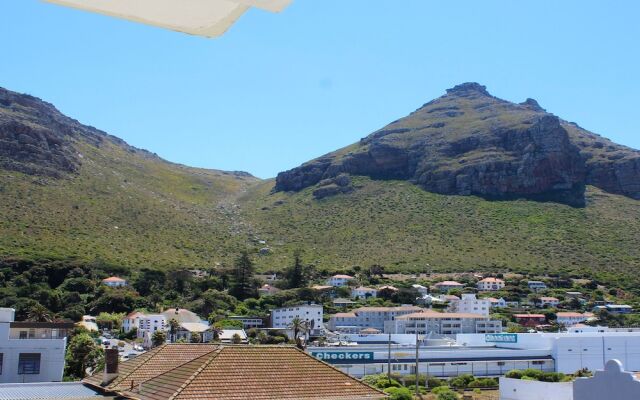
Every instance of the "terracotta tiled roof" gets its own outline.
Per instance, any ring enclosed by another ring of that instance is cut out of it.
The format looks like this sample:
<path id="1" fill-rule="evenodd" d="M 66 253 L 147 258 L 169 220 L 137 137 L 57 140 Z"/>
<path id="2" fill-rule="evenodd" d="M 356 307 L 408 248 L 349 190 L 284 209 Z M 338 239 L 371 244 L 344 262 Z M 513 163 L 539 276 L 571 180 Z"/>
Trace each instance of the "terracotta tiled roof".
<path id="1" fill-rule="evenodd" d="M 360 307 L 353 310 L 356 314 L 364 312 L 392 312 L 413 311 L 419 311 L 423 309 L 423 308 L 415 306 L 399 306 L 397 307 Z"/>
<path id="2" fill-rule="evenodd" d="M 354 277 L 347 275 L 341 275 L 340 274 L 332 276 L 332 278 L 341 279 L 354 279 Z"/>
<path id="3" fill-rule="evenodd" d="M 454 281 L 444 281 L 442 282 L 437 283 L 433 286 L 464 286 L 464 285 L 458 282 Z"/>
<path id="4" fill-rule="evenodd" d="M 517 318 L 521 319 L 526 318 L 534 318 L 539 319 L 546 318 L 545 315 L 541 314 L 514 314 L 514 317 Z"/>
<path id="5" fill-rule="evenodd" d="M 112 276 L 113 277 L 106 278 L 101 281 L 103 282 L 123 282 L 127 281 L 123 279 L 118 277 Z"/>
<path id="6" fill-rule="evenodd" d="M 168 344 L 120 365 L 120 376 L 108 386 L 108 391 L 130 398 L 145 400 L 194 400 L 198 399 L 239 400 L 247 399 L 258 400 L 296 399 L 305 400 L 357 400 L 386 398 L 385 394 L 364 384 L 333 367 L 293 347 L 287 346 L 242 346 L 175 344 Z M 84 382 L 97 387 L 95 378 L 88 378 Z"/>
<path id="7" fill-rule="evenodd" d="M 493 283 L 503 283 L 505 282 L 501 279 L 492 277 L 489 277 L 485 278 L 478 282 Z"/>

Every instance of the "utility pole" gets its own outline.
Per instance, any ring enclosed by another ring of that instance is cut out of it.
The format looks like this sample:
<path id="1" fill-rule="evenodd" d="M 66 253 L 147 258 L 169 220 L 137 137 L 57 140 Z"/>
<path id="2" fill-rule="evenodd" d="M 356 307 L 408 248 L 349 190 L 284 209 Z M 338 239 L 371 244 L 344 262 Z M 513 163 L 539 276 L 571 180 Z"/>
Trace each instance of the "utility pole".
<path id="1" fill-rule="evenodd" d="M 391 332 L 389 332 L 388 339 L 388 361 L 387 365 L 388 373 L 388 378 L 389 384 L 391 387 L 391 359 L 390 361 L 391 355 Z"/>
<path id="2" fill-rule="evenodd" d="M 416 355 L 415 353 L 416 358 L 415 363 L 415 378 L 416 376 L 415 385 L 415 394 L 417 398 L 420 394 L 419 389 L 419 344 L 418 325 L 418 321 L 417 318 L 415 323 L 416 343 Z"/>

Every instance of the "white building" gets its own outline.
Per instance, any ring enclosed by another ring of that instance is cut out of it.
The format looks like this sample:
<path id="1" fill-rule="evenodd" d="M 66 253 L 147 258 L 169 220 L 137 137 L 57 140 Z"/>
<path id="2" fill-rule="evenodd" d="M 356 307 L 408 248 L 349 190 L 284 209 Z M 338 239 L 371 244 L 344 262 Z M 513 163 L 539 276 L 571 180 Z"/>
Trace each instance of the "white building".
<path id="1" fill-rule="evenodd" d="M 466 333 L 502 333 L 502 321 L 498 320 L 490 320 L 488 316 L 470 313 L 442 313 L 431 310 L 424 310 L 421 312 L 400 316 L 393 321 L 388 321 L 385 325 L 385 333 L 408 334 L 416 334 L 416 330 L 419 335 L 435 334 L 440 335 L 454 335 Z"/>
<path id="2" fill-rule="evenodd" d="M 422 296 L 429 294 L 429 292 L 428 288 L 422 285 L 418 284 L 413 284 L 412 287 L 414 289 Z"/>
<path id="3" fill-rule="evenodd" d="M 529 288 L 530 289 L 537 292 L 538 291 L 545 290 L 547 289 L 547 285 L 544 282 L 540 281 L 528 281 L 527 284 Z"/>
<path id="4" fill-rule="evenodd" d="M 489 311 L 491 307 L 491 302 L 487 299 L 478 299 L 475 294 L 462 294 L 462 298 L 459 300 L 454 300 L 449 302 L 449 311 L 452 312 L 462 313 L 477 314 L 487 316 L 489 315 Z"/>
<path id="5" fill-rule="evenodd" d="M 571 327 L 584 322 L 594 317 L 594 314 L 590 313 L 566 312 L 556 312 L 557 319 L 557 323 L 563 325 L 567 327 Z"/>
<path id="6" fill-rule="evenodd" d="M 264 319 L 260 317 L 254 316 L 229 316 L 228 319 L 242 322 L 244 329 L 259 328 L 263 328 L 265 325 Z"/>
<path id="7" fill-rule="evenodd" d="M 74 323 L 54 323 L 14 322 L 15 310 L 8 308 L 0 308 L 0 383 L 58 382 L 62 381 L 65 363 L 65 352 L 68 332 L 74 329 Z"/>
<path id="8" fill-rule="evenodd" d="M 364 287 L 361 287 L 363 286 L 352 289 L 351 294 L 351 298 L 362 299 L 373 298 L 377 297 L 377 293 L 378 293 L 377 289 Z"/>
<path id="9" fill-rule="evenodd" d="M 361 307 L 350 312 L 346 313 L 338 313 L 331 316 L 328 325 L 330 330 L 348 333 L 359 333 L 362 329 L 372 328 L 383 332 L 385 328 L 385 322 L 393 320 L 399 316 L 414 313 L 425 309 L 410 305 L 404 305 L 399 307 Z"/>
<path id="10" fill-rule="evenodd" d="M 96 317 L 88 315 L 84 315 L 81 321 L 77 324 L 80 326 L 91 332 L 94 331 L 98 331 L 99 329 L 96 322 Z"/>
<path id="11" fill-rule="evenodd" d="M 123 330 L 126 334 L 136 327 L 138 338 L 144 338 L 146 333 L 150 338 L 156 331 L 166 331 L 168 328 L 168 322 L 164 314 L 147 314 L 135 311 L 129 314 L 123 319 L 122 324 Z"/>
<path id="12" fill-rule="evenodd" d="M 302 304 L 298 305 L 280 308 L 271 310 L 271 327 L 273 328 L 288 329 L 295 318 L 298 318 L 303 321 L 307 321 L 309 325 L 309 335 L 314 336 L 318 336 L 322 333 L 323 317 L 323 306 L 316 304 Z"/>
<path id="13" fill-rule="evenodd" d="M 444 293 L 448 292 L 452 290 L 462 290 L 465 286 L 464 284 L 454 281 L 445 281 L 437 283 L 434 286 L 436 290 L 437 290 Z"/>
<path id="14" fill-rule="evenodd" d="M 486 299 L 490 302 L 490 307 L 493 308 L 504 308 L 508 306 L 507 302 L 502 298 L 498 299 L 491 297 Z"/>
<path id="15" fill-rule="evenodd" d="M 327 285 L 334 287 L 341 287 L 346 286 L 350 283 L 349 282 L 356 278 L 348 275 L 335 275 L 333 276 L 327 280 Z"/>
<path id="16" fill-rule="evenodd" d="M 102 284 L 103 284 L 110 287 L 122 287 L 127 286 L 127 282 L 126 280 L 119 277 L 113 276 L 112 277 L 106 278 L 102 280 Z"/>
<path id="17" fill-rule="evenodd" d="M 544 297 L 541 297 L 535 301 L 536 306 L 540 308 L 551 307 L 556 307 L 558 306 L 560 302 L 558 298 L 552 297 L 542 296 Z"/>
<path id="18" fill-rule="evenodd" d="M 479 281 L 476 285 L 478 290 L 483 291 L 497 291 L 503 289 L 505 286 L 505 282 L 501 279 L 492 277 L 488 277 Z"/>

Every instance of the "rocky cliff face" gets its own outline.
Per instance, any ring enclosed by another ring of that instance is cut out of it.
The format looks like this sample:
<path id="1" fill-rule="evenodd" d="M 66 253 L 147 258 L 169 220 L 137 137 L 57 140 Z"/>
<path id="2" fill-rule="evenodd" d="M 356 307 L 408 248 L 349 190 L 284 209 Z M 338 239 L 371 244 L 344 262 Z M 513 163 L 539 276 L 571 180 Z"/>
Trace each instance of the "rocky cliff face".
<path id="1" fill-rule="evenodd" d="M 38 175 L 59 178 L 74 172 L 79 168 L 81 161 L 79 154 L 74 150 L 73 143 L 78 140 L 84 140 L 96 145 L 105 139 L 119 140 L 93 128 L 85 126 L 74 120 L 63 115 L 52 105 L 34 97 L 17 93 L 0 88 L 0 167 L 33 175 Z"/>
<path id="2" fill-rule="evenodd" d="M 595 135 L 546 112 L 535 100 L 530 99 L 520 104 L 511 103 L 491 96 L 482 85 L 468 82 L 448 90 L 446 95 L 426 104 L 415 112 L 364 138 L 357 144 L 324 156 L 278 175 L 276 186 L 277 191 L 296 191 L 342 174 L 361 175 L 379 179 L 396 179 L 409 180 L 429 191 L 443 194 L 462 195 L 476 195 L 492 199 L 525 198 L 544 201 L 553 201 L 583 207 L 585 184 L 592 184 L 611 192 L 623 194 L 636 198 L 640 193 L 639 153 L 628 148 L 616 147 L 617 160 L 601 157 L 601 152 L 589 151 L 588 146 L 601 146 Z"/>

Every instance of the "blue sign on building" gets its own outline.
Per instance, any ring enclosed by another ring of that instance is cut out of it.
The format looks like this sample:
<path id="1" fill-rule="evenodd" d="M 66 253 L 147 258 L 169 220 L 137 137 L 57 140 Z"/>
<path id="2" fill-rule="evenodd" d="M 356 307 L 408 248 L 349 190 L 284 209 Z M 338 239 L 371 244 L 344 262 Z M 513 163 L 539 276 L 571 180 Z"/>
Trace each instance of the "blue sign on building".
<path id="1" fill-rule="evenodd" d="M 518 338 L 517 334 L 486 334 L 485 337 L 485 342 L 500 343 L 516 343 L 518 342 Z"/>
<path id="2" fill-rule="evenodd" d="M 328 351 L 326 352 L 311 352 L 312 356 L 326 362 L 339 364 L 340 363 L 345 363 L 357 361 L 364 362 L 370 362 L 374 360 L 374 352 L 342 352 Z"/>

